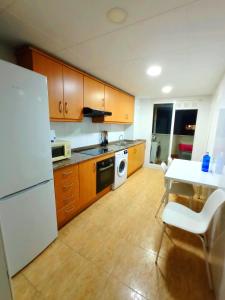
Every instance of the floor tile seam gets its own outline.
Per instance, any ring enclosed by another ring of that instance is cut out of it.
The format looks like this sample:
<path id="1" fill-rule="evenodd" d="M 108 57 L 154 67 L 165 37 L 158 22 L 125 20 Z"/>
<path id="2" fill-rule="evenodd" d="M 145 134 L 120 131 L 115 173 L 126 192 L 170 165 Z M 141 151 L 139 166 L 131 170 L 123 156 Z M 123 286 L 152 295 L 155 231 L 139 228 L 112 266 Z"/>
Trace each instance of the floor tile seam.
<path id="1" fill-rule="evenodd" d="M 36 293 L 40 294 L 42 294 L 40 295 L 44 297 L 44 294 L 39 290 L 37 288 L 32 282 L 33 281 L 30 281 L 28 277 L 25 275 L 24 271 L 22 271 L 22 275 L 26 280 L 32 287 L 34 289 Z"/>
<path id="2" fill-rule="evenodd" d="M 144 298 L 144 299 L 149 300 L 150 300 L 150 299 L 146 297 L 146 296 L 141 293 L 140 292 L 140 291 L 135 290 L 133 287 L 129 286 L 126 282 L 122 280 L 116 275 L 111 274 L 110 276 L 117 280 L 117 281 L 128 288 Z"/>

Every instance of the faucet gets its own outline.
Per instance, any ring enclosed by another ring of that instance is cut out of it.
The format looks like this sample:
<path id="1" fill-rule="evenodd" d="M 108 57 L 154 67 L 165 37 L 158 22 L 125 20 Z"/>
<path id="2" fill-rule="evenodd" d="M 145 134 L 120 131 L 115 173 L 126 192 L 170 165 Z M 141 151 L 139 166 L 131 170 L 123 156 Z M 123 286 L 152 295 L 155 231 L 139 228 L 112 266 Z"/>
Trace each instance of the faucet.
<path id="1" fill-rule="evenodd" d="M 119 137 L 119 142 L 121 146 L 122 144 L 123 139 L 124 141 L 124 137 L 122 133 Z"/>

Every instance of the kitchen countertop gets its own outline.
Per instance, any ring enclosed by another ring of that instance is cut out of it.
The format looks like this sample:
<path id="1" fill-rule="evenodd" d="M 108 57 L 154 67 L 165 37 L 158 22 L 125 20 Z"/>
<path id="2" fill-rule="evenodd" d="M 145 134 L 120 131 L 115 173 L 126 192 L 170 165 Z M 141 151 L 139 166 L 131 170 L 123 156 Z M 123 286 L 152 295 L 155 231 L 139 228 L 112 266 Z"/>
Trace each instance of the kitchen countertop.
<path id="1" fill-rule="evenodd" d="M 73 149 L 72 150 L 71 158 L 62 160 L 57 162 L 53 162 L 53 170 L 59 169 L 73 164 L 76 164 L 89 160 L 112 153 L 114 153 L 121 150 L 129 148 L 136 145 L 141 144 L 146 142 L 145 140 L 137 139 L 139 140 L 130 141 L 129 144 L 125 145 L 119 145 L 119 141 L 112 142 L 108 144 L 107 148 L 110 150 L 106 153 L 94 156 L 83 154 L 78 151 L 83 151 L 87 149 L 94 148 L 99 148 L 102 146 L 98 145 L 88 146 L 81 149 L 82 148 L 76 149 L 77 148 Z"/>

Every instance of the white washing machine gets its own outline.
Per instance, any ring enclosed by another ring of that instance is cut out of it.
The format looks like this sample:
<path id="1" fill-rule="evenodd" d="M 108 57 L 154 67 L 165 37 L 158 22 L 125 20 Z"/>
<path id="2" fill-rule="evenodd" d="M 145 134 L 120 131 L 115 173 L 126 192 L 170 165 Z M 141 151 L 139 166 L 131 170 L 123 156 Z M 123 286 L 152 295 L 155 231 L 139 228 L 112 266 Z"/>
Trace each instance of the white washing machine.
<path id="1" fill-rule="evenodd" d="M 115 155 L 115 170 L 114 183 L 112 187 L 113 189 L 114 190 L 124 183 L 126 181 L 127 177 L 128 159 L 128 151 L 129 150 L 125 149 L 124 150 L 116 152 Z"/>

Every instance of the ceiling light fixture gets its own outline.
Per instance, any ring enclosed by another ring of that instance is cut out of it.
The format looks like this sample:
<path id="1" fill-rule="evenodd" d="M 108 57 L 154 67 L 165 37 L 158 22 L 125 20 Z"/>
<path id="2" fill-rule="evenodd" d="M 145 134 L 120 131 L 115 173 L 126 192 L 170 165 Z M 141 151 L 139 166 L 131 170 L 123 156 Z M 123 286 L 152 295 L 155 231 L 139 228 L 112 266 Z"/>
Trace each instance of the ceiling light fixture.
<path id="1" fill-rule="evenodd" d="M 169 94 L 173 89 L 173 87 L 169 85 L 166 85 L 168 86 L 164 86 L 162 89 L 162 92 L 166 94 Z"/>
<path id="2" fill-rule="evenodd" d="M 162 70 L 161 66 L 156 65 L 152 65 L 154 66 L 150 66 L 147 70 L 146 72 L 149 76 L 153 77 L 156 77 L 160 75 Z"/>
<path id="3" fill-rule="evenodd" d="M 127 13 L 124 9 L 117 7 L 113 7 L 115 8 L 111 8 L 107 13 L 107 18 L 113 23 L 117 24 L 121 24 L 125 22 L 127 18 Z"/>

